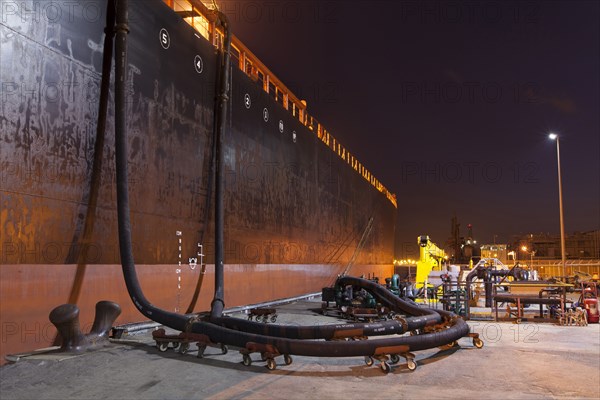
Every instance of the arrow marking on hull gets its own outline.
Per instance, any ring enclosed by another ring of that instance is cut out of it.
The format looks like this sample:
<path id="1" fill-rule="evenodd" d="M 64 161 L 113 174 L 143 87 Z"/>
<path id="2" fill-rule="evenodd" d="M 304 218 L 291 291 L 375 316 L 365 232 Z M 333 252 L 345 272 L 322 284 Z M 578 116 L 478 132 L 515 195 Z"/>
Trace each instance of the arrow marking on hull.
<path id="1" fill-rule="evenodd" d="M 194 66 L 196 70 L 197 73 L 202 73 L 203 69 L 203 62 L 202 58 L 198 55 L 196 55 L 194 59 Z"/>

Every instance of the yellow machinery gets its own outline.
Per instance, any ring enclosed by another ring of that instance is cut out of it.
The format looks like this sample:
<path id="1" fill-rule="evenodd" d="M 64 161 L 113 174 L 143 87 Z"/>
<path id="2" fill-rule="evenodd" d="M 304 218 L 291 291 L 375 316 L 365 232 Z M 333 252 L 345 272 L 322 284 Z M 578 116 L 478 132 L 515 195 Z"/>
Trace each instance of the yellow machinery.
<path id="1" fill-rule="evenodd" d="M 415 282 L 417 288 L 421 288 L 432 270 L 438 271 L 442 271 L 442 264 L 447 258 L 445 252 L 430 241 L 429 236 L 422 235 L 418 237 L 418 242 L 420 249 L 420 257 L 417 263 L 417 270 Z"/>

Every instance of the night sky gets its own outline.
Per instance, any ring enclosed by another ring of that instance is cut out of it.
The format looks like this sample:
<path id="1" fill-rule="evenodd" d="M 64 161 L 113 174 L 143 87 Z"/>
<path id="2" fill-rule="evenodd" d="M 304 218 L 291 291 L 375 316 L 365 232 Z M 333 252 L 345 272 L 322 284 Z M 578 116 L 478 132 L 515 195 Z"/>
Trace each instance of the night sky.
<path id="1" fill-rule="evenodd" d="M 451 216 L 456 215 L 461 223 L 461 234 L 466 235 L 466 224 L 472 224 L 475 238 L 481 243 L 507 243 L 516 234 L 541 233 L 559 234 L 559 224 L 556 143 L 546 138 L 550 131 L 560 136 L 566 233 L 600 229 L 600 170 L 599 37 L 600 5 L 597 1 L 463 2 L 337 1 L 219 1 L 222 10 L 230 17 L 235 34 L 299 97 L 308 101 L 308 110 L 398 198 L 397 257 L 407 256 L 415 250 L 417 235 L 427 234 L 440 246 L 450 237 Z"/>

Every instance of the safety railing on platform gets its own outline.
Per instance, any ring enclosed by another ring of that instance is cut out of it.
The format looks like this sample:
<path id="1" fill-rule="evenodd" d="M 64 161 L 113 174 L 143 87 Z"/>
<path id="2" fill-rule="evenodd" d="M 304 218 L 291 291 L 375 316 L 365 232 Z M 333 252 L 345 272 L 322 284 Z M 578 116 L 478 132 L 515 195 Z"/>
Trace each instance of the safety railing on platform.
<path id="1" fill-rule="evenodd" d="M 600 260 L 596 259 L 567 259 L 565 262 L 565 270 L 563 274 L 562 260 L 551 259 L 553 260 L 536 259 L 519 261 L 520 265 L 529 269 L 537 271 L 539 279 L 549 279 L 553 277 L 562 277 L 564 273 L 568 276 L 576 275 L 592 277 L 595 274 L 600 276 Z"/>

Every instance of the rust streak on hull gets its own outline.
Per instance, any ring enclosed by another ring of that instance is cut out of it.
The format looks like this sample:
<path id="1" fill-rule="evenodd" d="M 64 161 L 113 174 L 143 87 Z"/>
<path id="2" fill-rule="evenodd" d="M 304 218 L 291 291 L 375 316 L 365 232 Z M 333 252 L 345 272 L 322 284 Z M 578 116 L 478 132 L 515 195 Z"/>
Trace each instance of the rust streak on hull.
<path id="1" fill-rule="evenodd" d="M 77 265 L 50 265 L 22 264 L 18 265 L 3 265 L 0 269 L 0 313 L 2 320 L 0 355 L 2 364 L 6 355 L 29 351 L 50 346 L 57 333 L 47 316 L 56 305 L 66 302 L 71 284 L 77 269 Z M 226 289 L 225 294 L 226 308 L 319 292 L 331 272 L 331 265 L 226 265 Z M 122 306 L 122 313 L 117 320 L 117 325 L 145 320 L 130 301 L 123 279 L 120 265 L 107 265 L 89 265 L 82 287 L 82 296 L 79 302 L 81 330 L 85 332 L 89 331 L 92 325 L 96 303 L 101 300 L 111 300 Z M 176 265 L 139 265 L 137 268 L 141 283 L 151 302 L 166 310 L 173 310 L 177 307 L 183 312 L 192 296 L 199 268 L 192 270 L 185 264 L 182 269 L 182 287 L 178 294 Z M 208 310 L 212 299 L 214 266 L 208 264 L 203 289 L 195 312 Z M 389 265 L 354 266 L 357 274 L 372 274 L 376 276 L 390 276 L 393 272 L 393 266 Z M 24 282 L 16 285 L 11 282 Z"/>

